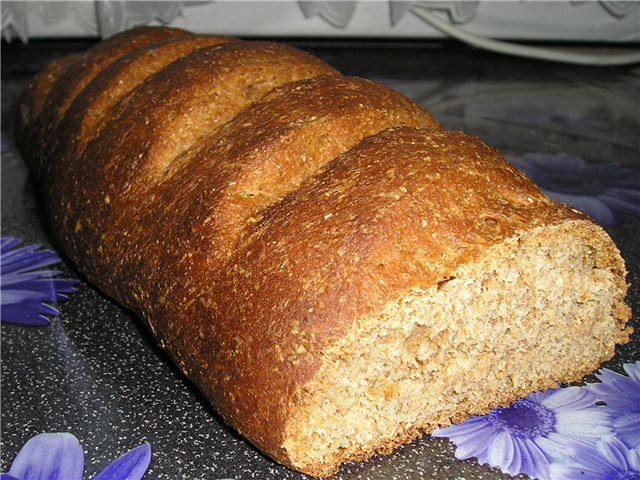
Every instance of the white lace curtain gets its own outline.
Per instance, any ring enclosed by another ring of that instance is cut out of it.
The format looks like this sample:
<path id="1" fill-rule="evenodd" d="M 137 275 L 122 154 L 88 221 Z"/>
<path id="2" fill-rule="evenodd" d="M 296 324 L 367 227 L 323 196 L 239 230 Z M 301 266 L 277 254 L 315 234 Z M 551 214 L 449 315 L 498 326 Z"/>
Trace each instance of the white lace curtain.
<path id="1" fill-rule="evenodd" d="M 579 0 L 552 1 L 486 2 L 464 0 L 432 1 L 389 0 L 385 1 L 348 0 L 344 1 L 331 0 L 225 1 L 137 1 L 115 0 L 53 1 L 3 1 L 2 6 L 2 35 L 7 41 L 17 38 L 25 42 L 32 38 L 52 36 L 105 37 L 136 25 L 152 23 L 170 24 L 205 33 L 274 36 L 282 35 L 299 36 L 407 37 L 424 38 L 443 36 L 442 32 L 432 27 L 416 14 L 417 9 L 432 11 L 451 24 L 462 25 L 477 34 L 496 38 L 640 42 L 640 2 L 602 0 L 598 2 Z"/>
<path id="2" fill-rule="evenodd" d="M 2 36 L 9 41 L 15 35 L 24 42 L 38 32 L 33 32 L 30 24 L 41 25 L 67 24 L 74 27 L 68 30 L 75 36 L 101 37 L 105 38 L 113 34 L 136 25 L 149 23 L 154 20 L 167 24 L 173 21 L 181 12 L 184 4 L 203 3 L 199 2 L 164 1 L 118 1 L 103 0 L 99 1 L 48 1 L 36 2 L 14 1 L 3 1 L 1 5 L 2 9 Z"/>

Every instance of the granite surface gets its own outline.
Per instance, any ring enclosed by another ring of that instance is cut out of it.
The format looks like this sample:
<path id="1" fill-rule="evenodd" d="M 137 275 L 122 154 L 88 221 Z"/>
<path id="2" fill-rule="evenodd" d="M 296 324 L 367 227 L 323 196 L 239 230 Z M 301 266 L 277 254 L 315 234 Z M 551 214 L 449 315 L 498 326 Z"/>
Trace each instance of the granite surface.
<path id="1" fill-rule="evenodd" d="M 152 445 L 153 457 L 146 479 L 299 479 L 304 477 L 272 462 L 226 426 L 198 392 L 169 361 L 137 318 L 82 280 L 70 300 L 58 306 L 62 314 L 47 327 L 32 328 L 1 324 L 1 471 L 5 471 L 21 445 L 34 434 L 46 431 L 68 431 L 77 436 L 85 450 L 87 479 L 115 457 L 147 440 Z M 577 67 L 507 58 L 447 45 L 418 48 L 414 45 L 301 45 L 348 74 L 363 76 L 385 83 L 421 102 L 447 127 L 477 135 L 507 153 L 545 152 L 573 154 L 593 163 L 612 163 L 640 168 L 640 78 L 638 69 Z M 13 143 L 12 130 L 17 97 L 29 78 L 52 58 L 86 48 L 83 43 L 40 43 L 27 46 L 2 44 L 2 234 L 20 238 L 25 244 L 40 243 L 56 248 L 49 230 L 44 206 Z M 453 446 L 448 441 L 425 436 L 391 454 L 344 466 L 335 478 L 346 480 L 365 479 L 506 479 L 510 476 L 472 461 L 455 460 Z M 630 343 L 618 349 L 615 358 L 603 366 L 619 371 L 624 362 L 640 360 L 638 317 L 640 310 L 640 218 L 627 215 L 621 225 L 608 229 L 628 264 L 630 289 L 628 300 L 634 312 L 636 331 Z M 65 278 L 83 278 L 71 265 L 62 265 Z"/>

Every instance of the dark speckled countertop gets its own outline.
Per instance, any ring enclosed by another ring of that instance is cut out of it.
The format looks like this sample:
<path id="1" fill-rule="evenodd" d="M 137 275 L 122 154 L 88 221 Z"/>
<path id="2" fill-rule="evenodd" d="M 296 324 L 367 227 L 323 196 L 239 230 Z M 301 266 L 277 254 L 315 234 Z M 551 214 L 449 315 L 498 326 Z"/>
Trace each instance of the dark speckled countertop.
<path id="1" fill-rule="evenodd" d="M 86 454 L 86 479 L 91 477 L 117 455 L 148 440 L 154 454 L 146 479 L 293 479 L 306 478 L 274 463 L 225 426 L 197 390 L 174 368 L 138 319 L 82 280 L 68 300 L 58 306 L 62 314 L 47 327 L 23 327 L 2 323 L 1 420 L 1 470 L 5 472 L 22 444 L 39 432 L 70 431 L 80 440 Z M 301 45 L 346 73 L 367 77 L 390 85 L 425 105 L 446 127 L 477 135 L 506 154 L 521 158 L 534 154 L 580 157 L 588 163 L 640 168 L 640 69 L 578 67 L 503 57 L 450 45 L 339 45 L 306 43 Z M 87 44 L 35 42 L 29 45 L 2 44 L 2 235 L 55 248 L 46 218 L 45 208 L 14 146 L 12 131 L 17 98 L 28 79 L 54 57 L 84 49 Z M 425 436 L 387 456 L 378 456 L 367 462 L 344 466 L 336 478 L 345 480 L 366 479 L 495 479 L 512 477 L 471 460 L 455 460 L 453 445 L 446 440 Z M 623 363 L 640 360 L 638 317 L 640 310 L 640 217 L 622 213 L 618 224 L 607 228 L 628 264 L 630 289 L 628 301 L 634 312 L 635 335 L 605 367 L 622 373 Z M 83 278 L 69 265 L 62 264 L 64 278 Z"/>

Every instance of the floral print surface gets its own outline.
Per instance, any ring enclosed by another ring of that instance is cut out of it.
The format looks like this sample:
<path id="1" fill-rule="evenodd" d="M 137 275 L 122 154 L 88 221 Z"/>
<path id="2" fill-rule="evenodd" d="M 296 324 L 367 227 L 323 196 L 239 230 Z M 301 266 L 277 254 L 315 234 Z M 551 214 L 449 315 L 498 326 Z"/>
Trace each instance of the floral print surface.
<path id="1" fill-rule="evenodd" d="M 8 473 L 0 474 L 0 480 L 82 480 L 84 473 L 84 452 L 78 440 L 74 435 L 64 432 L 57 433 L 43 433 L 35 436 L 27 441 L 15 458 Z M 148 443 L 144 443 L 120 456 L 94 477 L 93 480 L 140 480 L 146 472 L 151 460 L 151 448 Z"/>
<path id="2" fill-rule="evenodd" d="M 462 459 L 476 457 L 481 462 L 500 469 L 512 475 L 524 473 L 532 477 L 548 478 L 551 461 L 564 455 L 567 448 L 574 443 L 595 444 L 601 437 L 611 434 L 610 422 L 606 413 L 594 406 L 591 397 L 588 392 L 576 386 L 563 389 L 551 390 L 541 393 L 535 393 L 524 399 L 519 400 L 506 408 L 498 408 L 487 415 L 474 417 L 460 424 L 436 430 L 432 436 L 439 437 L 448 437 L 457 444 L 456 457 Z"/>
<path id="3" fill-rule="evenodd" d="M 630 364 L 626 364 L 623 369 L 627 375 L 623 375 L 604 369 L 596 375 L 602 383 L 591 384 L 588 388 L 597 401 L 605 404 L 612 419 L 612 424 L 617 436 L 627 447 L 635 449 L 640 448 L 640 361 Z"/>
<path id="4" fill-rule="evenodd" d="M 75 291 L 76 280 L 53 278 L 62 273 L 56 270 L 43 270 L 43 268 L 61 262 L 60 258 L 54 251 L 43 249 L 40 245 L 36 244 L 20 247 L 21 241 L 12 237 L 2 237 L 0 244 L 1 291 L 0 296 L 0 321 L 24 325 L 42 326 L 51 324 L 48 317 L 59 315 L 59 311 L 53 306 L 45 302 L 57 303 L 67 299 L 67 294 Z"/>
<path id="5" fill-rule="evenodd" d="M 495 409 L 487 415 L 473 417 L 459 424 L 436 430 L 432 436 L 449 438 L 456 446 L 455 456 L 460 459 L 477 458 L 480 463 L 499 468 L 510 475 L 523 474 L 542 480 L 579 479 L 640 479 L 640 431 L 637 427 L 640 410 L 640 362 L 624 365 L 626 376 L 604 369 L 597 376 L 601 382 L 580 387 L 567 387 L 534 394 L 505 408 Z"/>
<path id="6" fill-rule="evenodd" d="M 590 480 L 633 480 L 640 479 L 640 449 L 629 449 L 621 442 L 615 438 L 611 440 L 601 440 L 595 446 L 586 446 L 575 453 L 571 463 L 555 463 L 551 465 L 550 478 L 556 480 L 575 480 L 579 479 Z"/>
<path id="7" fill-rule="evenodd" d="M 543 192 L 556 201 L 569 204 L 603 226 L 615 226 L 622 222 L 624 213 L 640 216 L 640 170 L 613 164 L 589 164 L 579 157 L 561 153 L 557 154 L 532 152 L 519 156 L 506 156 L 511 163 L 526 174 Z"/>

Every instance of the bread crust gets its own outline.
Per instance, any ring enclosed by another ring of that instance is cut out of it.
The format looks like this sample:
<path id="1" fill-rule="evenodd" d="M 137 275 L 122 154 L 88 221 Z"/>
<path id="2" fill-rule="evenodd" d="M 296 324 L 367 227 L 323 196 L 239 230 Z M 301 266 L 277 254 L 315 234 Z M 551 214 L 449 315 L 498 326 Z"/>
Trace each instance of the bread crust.
<path id="1" fill-rule="evenodd" d="M 426 289 L 447 280 L 458 266 L 470 262 L 489 247 L 531 229 L 585 217 L 548 199 L 493 149 L 462 133 L 400 127 L 365 139 L 360 145 L 328 164 L 326 168 L 264 214 L 224 268 L 196 281 L 200 285 L 217 285 L 216 290 L 196 292 L 207 308 L 195 306 L 188 316 L 198 325 L 195 331 L 199 341 L 182 341 L 188 333 L 183 331 L 164 342 L 175 342 L 169 350 L 196 349 L 181 357 L 197 359 L 185 368 L 235 427 L 266 451 L 278 451 L 279 461 L 289 462 L 282 448 L 285 423 L 296 404 L 292 400 L 319 369 L 322 353 L 330 344 L 345 335 L 355 320 L 371 314 L 412 288 Z M 213 310 L 215 322 L 207 321 Z M 181 305 L 171 316 L 184 309 Z M 213 369 L 215 376 L 205 374 Z"/>
<path id="2" fill-rule="evenodd" d="M 149 43 L 128 53 L 101 70 L 76 97 L 65 113 L 57 129 L 69 133 L 57 140 L 53 155 L 61 162 L 66 162 L 57 169 L 66 170 L 66 165 L 73 163 L 75 157 L 82 154 L 91 137 L 99 135 L 104 118 L 109 116 L 120 100 L 146 80 L 171 63 L 198 49 L 230 42 L 237 40 L 226 37 L 210 36 L 198 36 L 187 34 L 183 36 L 171 37 Z"/>
<path id="3" fill-rule="evenodd" d="M 624 328 L 630 313 L 623 300 L 626 290 L 624 264 L 611 240 L 578 211 L 551 201 L 494 149 L 460 132 L 447 132 L 419 105 L 387 88 L 362 79 L 343 76 L 322 61 L 285 45 L 196 35 L 178 29 L 142 28 L 120 34 L 76 57 L 54 63 L 30 83 L 23 96 L 18 122 L 18 147 L 37 178 L 49 180 L 43 185 L 55 234 L 72 261 L 100 289 L 139 314 L 182 371 L 200 388 L 223 418 L 267 454 L 286 465 L 312 475 L 328 475 L 343 462 L 387 451 L 440 423 L 483 411 L 496 404 L 462 404 L 441 418 L 400 430 L 395 438 L 338 453 L 328 452 L 325 461 L 305 461 L 294 446 L 300 412 L 334 359 L 330 354 L 343 340 L 360 335 L 362 323 L 409 292 L 443 288 L 461 268 L 471 268 L 487 252 L 533 233 L 575 225 L 593 232 L 592 248 L 606 250 L 600 268 L 615 278 L 610 310 L 616 330 L 593 357 L 557 378 L 551 374 L 528 382 L 530 388 L 576 379 L 612 353 L 613 344 L 625 342 L 631 330 Z M 528 392 L 516 386 L 495 400 L 504 403 Z"/>
<path id="4" fill-rule="evenodd" d="M 289 47 L 266 42 L 249 43 L 234 41 L 198 49 L 173 62 L 153 75 L 123 98 L 109 113 L 109 119 L 93 137 L 77 160 L 73 157 L 52 165 L 50 188 L 50 210 L 55 222 L 61 225 L 69 256 L 75 261 L 84 261 L 86 276 L 96 280 L 110 276 L 109 270 L 101 270 L 101 258 L 111 254 L 108 247 L 111 217 L 117 210 L 111 202 L 128 205 L 135 198 L 144 199 L 149 188 L 156 183 L 175 158 L 190 148 L 202 137 L 212 132 L 276 86 L 292 81 L 324 74 L 337 74 L 334 69 L 314 57 Z M 88 244 L 102 254 L 95 261 L 87 260 Z M 115 291 L 108 285 L 104 286 L 112 296 Z M 72 182 L 76 188 L 66 188 Z"/>
<path id="5" fill-rule="evenodd" d="M 130 251 L 145 257 L 147 263 L 172 262 L 182 265 L 179 276 L 199 279 L 207 271 L 221 268 L 250 226 L 258 220 L 267 206 L 277 202 L 336 156 L 354 146 L 362 139 L 381 130 L 400 125 L 438 127 L 437 122 L 422 109 L 397 93 L 362 79 L 324 75 L 310 79 L 293 82 L 275 90 L 238 115 L 172 164 L 172 170 L 167 172 L 149 193 L 147 201 L 123 208 L 128 197 L 139 198 L 143 196 L 139 190 L 115 200 L 113 209 L 116 213 L 109 231 L 115 233 L 133 223 L 150 225 L 162 218 L 163 239 L 180 238 L 179 248 L 174 242 L 158 241 L 153 229 L 144 229 L 129 242 L 112 242 L 108 250 L 115 255 Z M 148 292 L 147 282 L 127 281 L 131 268 L 125 268 L 118 274 L 127 290 Z M 159 277 L 153 282 L 158 296 L 172 296 L 165 279 Z M 181 222 L 166 221 L 173 216 L 181 218 Z"/>
<path id="6" fill-rule="evenodd" d="M 72 64 L 77 61 L 80 54 L 76 54 L 60 58 L 53 61 L 48 65 L 28 83 L 21 95 L 19 106 L 20 106 L 16 123 L 16 136 L 17 142 L 26 147 L 28 145 L 30 137 L 34 130 L 34 126 L 41 114 L 43 106 L 56 79 Z M 25 161 L 31 161 L 31 156 L 25 156 Z M 34 167 L 33 170 L 38 169 Z"/>
<path id="7" fill-rule="evenodd" d="M 115 35 L 104 41 L 97 44 L 81 55 L 76 56 L 70 61 L 63 61 L 62 68 L 53 67 L 53 70 L 45 70 L 44 74 L 54 81 L 46 90 L 34 92 L 33 96 L 40 98 L 42 94 L 47 95 L 42 98 L 42 106 L 28 129 L 22 129 L 28 134 L 21 143 L 23 155 L 32 166 L 33 171 L 38 175 L 41 181 L 47 179 L 48 167 L 53 163 L 50 158 L 53 152 L 52 143 L 57 137 L 58 125 L 77 96 L 101 70 L 107 67 L 120 58 L 138 48 L 144 48 L 145 45 L 171 37 L 180 37 L 190 35 L 188 31 L 167 27 L 137 27 Z M 36 83 L 42 83 L 42 78 L 36 78 Z"/>

